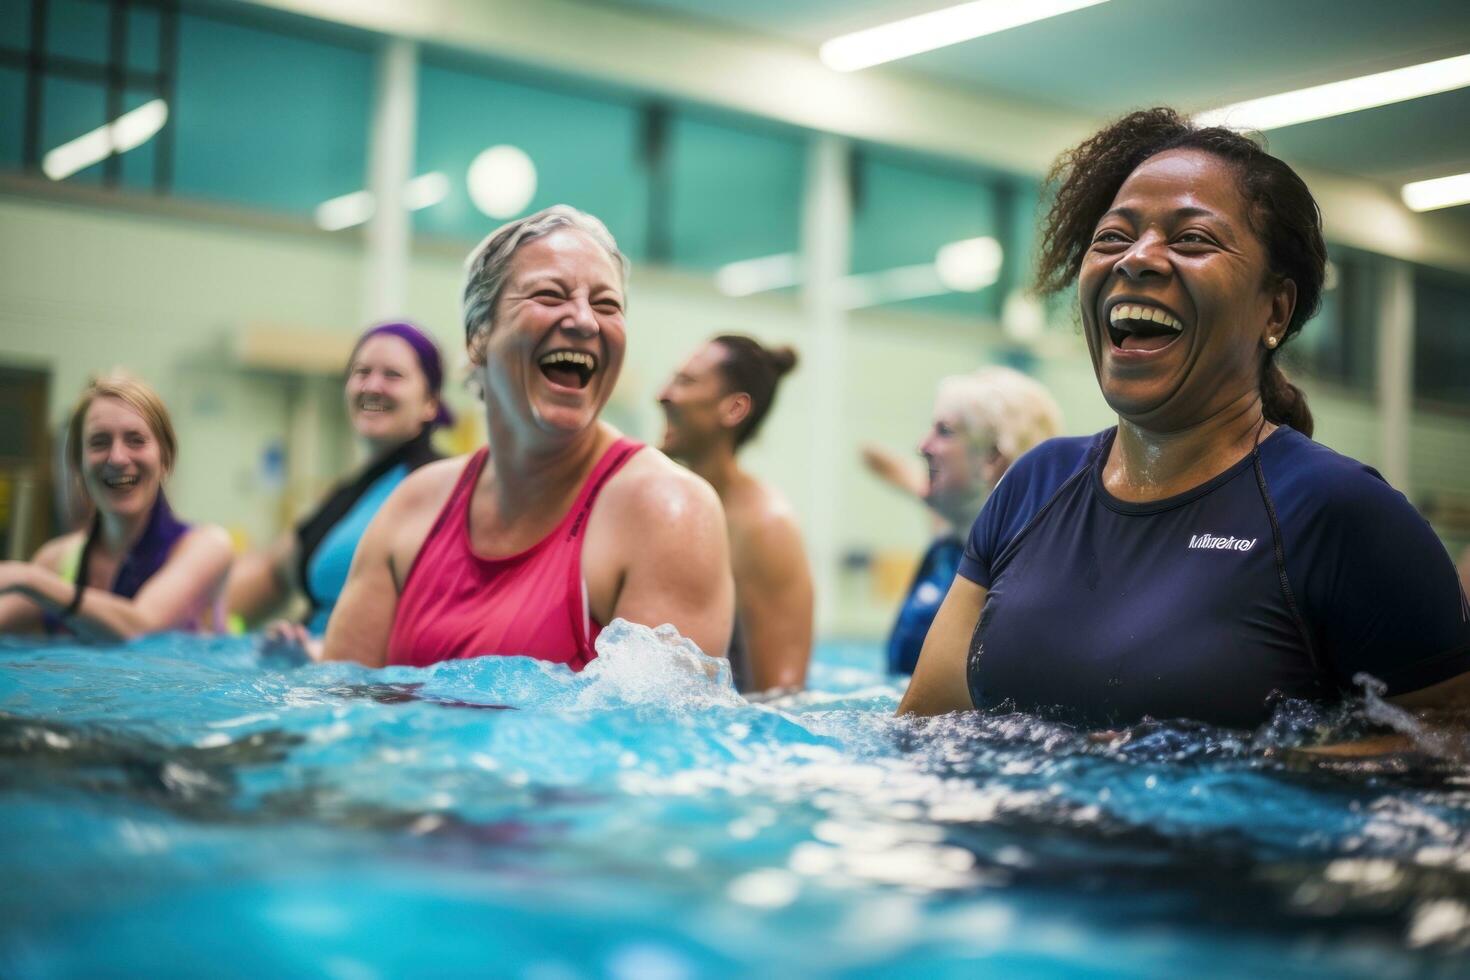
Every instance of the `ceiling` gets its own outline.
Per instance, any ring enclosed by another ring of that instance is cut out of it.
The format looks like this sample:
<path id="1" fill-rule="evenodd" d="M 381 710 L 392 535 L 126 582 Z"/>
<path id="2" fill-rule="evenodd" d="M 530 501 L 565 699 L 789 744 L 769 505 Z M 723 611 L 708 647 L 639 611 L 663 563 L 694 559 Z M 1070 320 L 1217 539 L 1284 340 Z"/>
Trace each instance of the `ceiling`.
<path id="1" fill-rule="evenodd" d="M 1101 5 L 919 55 L 869 71 L 903 72 L 1014 100 L 1040 103 L 1103 118 L 1140 106 L 1170 104 L 1189 111 L 1470 52 L 1470 0 L 1112 0 Z M 1306 166 L 1398 185 L 1409 180 L 1470 171 L 1470 88 L 1450 93 L 1275 130 L 1267 134 L 1273 152 Z M 833 36 L 949 5 L 941 0 L 671 0 L 603 0 L 656 13 L 721 24 L 813 47 Z M 1452 210 L 1470 216 L 1470 205 Z"/>

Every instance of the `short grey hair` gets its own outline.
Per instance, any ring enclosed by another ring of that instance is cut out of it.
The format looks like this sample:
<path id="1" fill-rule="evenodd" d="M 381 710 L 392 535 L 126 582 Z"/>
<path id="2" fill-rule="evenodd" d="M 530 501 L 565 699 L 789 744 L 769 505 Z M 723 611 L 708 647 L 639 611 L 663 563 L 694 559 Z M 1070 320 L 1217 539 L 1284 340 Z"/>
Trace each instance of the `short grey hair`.
<path id="1" fill-rule="evenodd" d="M 626 284 L 630 265 L 604 223 L 594 216 L 568 205 L 558 204 L 501 226 L 480 242 L 466 259 L 463 295 L 463 319 L 466 343 L 471 343 L 479 333 L 487 328 L 507 279 L 513 257 L 521 246 L 561 228 L 571 228 L 584 234 L 606 251 L 613 260 Z"/>
<path id="2" fill-rule="evenodd" d="M 935 408 L 941 412 L 951 411 L 958 415 L 969 439 L 980 450 L 992 444 L 1012 463 L 1035 445 L 1060 434 L 1063 424 L 1061 411 L 1054 398 L 1040 382 L 1016 370 L 1001 366 L 991 366 L 966 374 L 941 379 Z"/>

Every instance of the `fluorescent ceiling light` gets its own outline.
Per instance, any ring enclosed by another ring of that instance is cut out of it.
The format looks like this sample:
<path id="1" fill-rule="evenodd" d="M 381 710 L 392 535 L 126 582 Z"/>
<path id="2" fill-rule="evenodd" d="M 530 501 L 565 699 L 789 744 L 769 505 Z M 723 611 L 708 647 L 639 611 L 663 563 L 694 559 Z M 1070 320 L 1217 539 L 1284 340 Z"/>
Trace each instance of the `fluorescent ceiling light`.
<path id="1" fill-rule="evenodd" d="M 369 191 L 358 191 L 322 202 L 315 210 L 315 219 L 318 226 L 327 231 L 336 231 L 364 223 L 371 218 L 375 210 L 374 196 Z"/>
<path id="2" fill-rule="evenodd" d="M 954 292 L 977 292 L 995 283 L 998 279 L 1003 258 L 1003 249 L 996 239 L 986 236 L 951 242 L 940 247 L 933 262 L 892 268 L 869 273 L 844 276 L 839 284 L 839 304 L 847 310 Z M 801 280 L 800 257 L 793 253 L 782 253 L 728 264 L 716 271 L 715 284 L 724 295 L 740 297 L 798 285 Z"/>
<path id="3" fill-rule="evenodd" d="M 450 181 L 445 174 L 436 171 L 421 175 L 410 181 L 405 187 L 403 193 L 403 202 L 406 208 L 411 211 L 421 210 L 439 203 L 447 197 L 450 187 Z"/>
<path id="4" fill-rule="evenodd" d="M 850 275 L 841 280 L 839 288 L 839 303 L 843 309 L 849 310 L 944 294 L 950 291 L 941 280 L 935 265 L 931 262 L 892 268 L 871 273 Z"/>
<path id="5" fill-rule="evenodd" d="M 1470 203 L 1470 173 L 1456 175 L 1414 182 L 1404 185 L 1401 191 L 1402 200 L 1412 211 L 1421 212 Z"/>
<path id="6" fill-rule="evenodd" d="M 824 43 L 820 49 L 820 58 L 830 68 L 841 71 L 853 71 L 958 43 L 1100 4 L 1107 0 L 977 0 L 971 2 L 900 20 L 835 38 Z"/>
<path id="7" fill-rule="evenodd" d="M 116 120 L 57 147 L 45 154 L 42 161 L 42 170 L 49 179 L 60 181 L 101 161 L 114 154 L 121 154 L 142 145 L 159 132 L 166 123 L 168 116 L 167 103 L 161 99 L 155 99 L 120 116 Z"/>
<path id="8" fill-rule="evenodd" d="M 800 264 L 798 256 L 793 253 L 783 253 L 728 264 L 720 268 L 715 275 L 716 287 L 725 295 L 738 297 L 797 285 L 800 280 Z"/>
<path id="9" fill-rule="evenodd" d="M 1470 54 L 1449 58 L 1233 104 L 1203 113 L 1196 117 L 1196 122 L 1205 126 L 1224 125 L 1244 129 L 1269 130 L 1422 97 L 1470 86 Z"/>
<path id="10" fill-rule="evenodd" d="M 328 200 L 315 208 L 315 219 L 318 226 L 327 231 L 337 231 L 364 223 L 375 213 L 376 205 L 375 197 L 370 191 L 362 190 Z M 405 208 L 410 211 L 421 210 L 439 203 L 447 196 L 450 186 L 447 176 L 437 171 L 421 175 L 408 182 L 404 187 L 402 200 Z"/>

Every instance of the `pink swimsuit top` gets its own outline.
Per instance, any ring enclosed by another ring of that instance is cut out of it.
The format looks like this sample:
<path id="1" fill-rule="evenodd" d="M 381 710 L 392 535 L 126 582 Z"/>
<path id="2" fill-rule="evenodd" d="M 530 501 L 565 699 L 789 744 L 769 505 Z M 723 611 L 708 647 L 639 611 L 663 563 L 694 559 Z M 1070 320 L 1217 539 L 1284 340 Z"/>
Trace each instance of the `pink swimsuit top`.
<path id="1" fill-rule="evenodd" d="M 588 613 L 581 569 L 582 536 L 597 497 L 610 478 L 642 447 L 641 443 L 623 437 L 610 447 L 594 467 L 570 510 L 550 534 L 520 554 L 502 558 L 483 558 L 472 551 L 468 507 L 489 452 L 484 447 L 471 457 L 411 567 L 398 602 L 388 648 L 388 665 L 425 666 L 449 659 L 491 655 L 525 655 L 580 670 L 596 656 L 594 642 L 602 627 Z"/>

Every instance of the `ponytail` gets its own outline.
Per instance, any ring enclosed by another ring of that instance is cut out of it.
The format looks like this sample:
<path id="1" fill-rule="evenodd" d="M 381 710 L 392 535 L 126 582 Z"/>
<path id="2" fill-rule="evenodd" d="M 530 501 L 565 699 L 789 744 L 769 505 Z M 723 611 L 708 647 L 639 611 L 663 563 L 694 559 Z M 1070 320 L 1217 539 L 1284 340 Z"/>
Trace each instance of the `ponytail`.
<path id="1" fill-rule="evenodd" d="M 1314 421 L 1304 393 L 1299 387 L 1290 382 L 1282 370 L 1275 362 L 1274 352 L 1269 351 L 1263 363 L 1261 386 L 1262 411 L 1267 420 L 1278 425 L 1288 425 L 1309 438 L 1313 435 Z"/>

